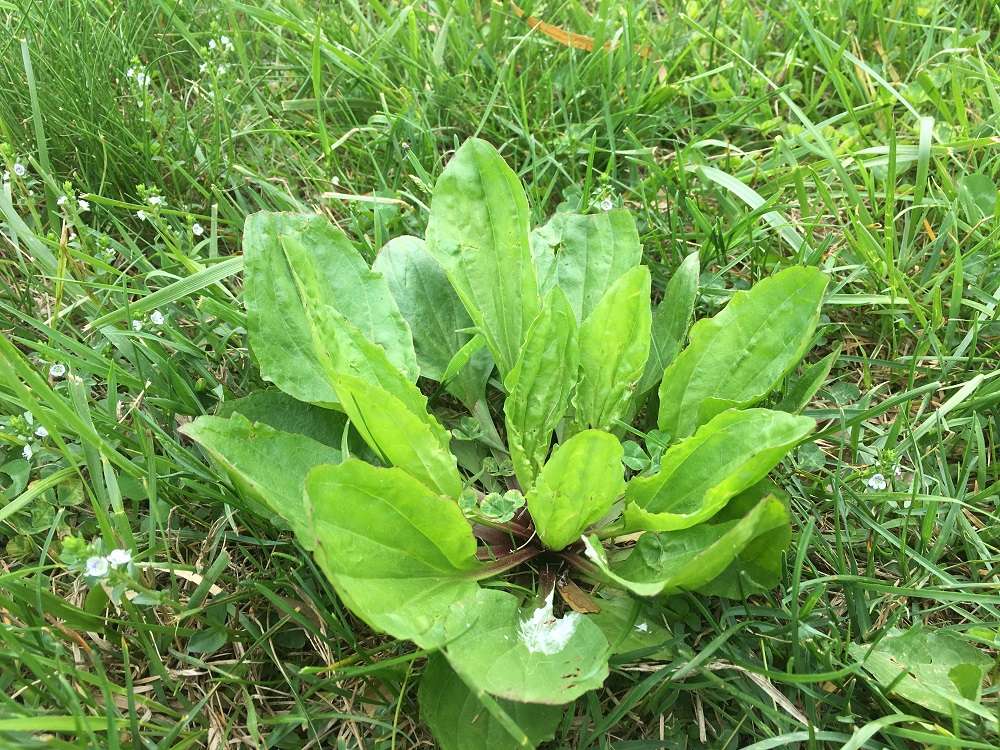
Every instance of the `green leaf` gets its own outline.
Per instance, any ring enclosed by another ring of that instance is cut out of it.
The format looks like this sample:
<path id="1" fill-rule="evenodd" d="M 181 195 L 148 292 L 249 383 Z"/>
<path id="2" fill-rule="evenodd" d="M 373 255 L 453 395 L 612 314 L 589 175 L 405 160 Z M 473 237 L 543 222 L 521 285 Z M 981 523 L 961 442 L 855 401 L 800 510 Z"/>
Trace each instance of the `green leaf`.
<path id="1" fill-rule="evenodd" d="M 549 223 L 556 235 L 555 259 L 557 283 L 564 290 L 578 322 L 586 320 L 618 278 L 640 263 L 642 252 L 634 219 L 628 210 L 620 209 L 596 214 L 560 213 Z"/>
<path id="2" fill-rule="evenodd" d="M 471 528 L 456 503 L 443 498 L 400 469 L 375 467 L 352 458 L 336 466 L 319 466 L 306 477 L 307 523 L 311 524 L 317 540 L 315 557 L 347 606 L 372 627 L 398 638 L 410 639 L 423 648 L 437 648 L 445 642 L 445 629 L 463 625 L 452 620 L 459 601 L 474 598 L 479 588 L 470 574 L 477 569 L 476 544 Z"/>
<path id="3" fill-rule="evenodd" d="M 578 613 L 570 612 L 560 619 L 553 616 L 552 593 L 542 606 L 532 611 L 522 613 L 516 596 L 494 589 L 480 589 L 476 599 L 463 601 L 454 608 L 454 621 L 447 629 L 453 638 L 444 647 L 444 653 L 452 667 L 467 683 L 498 697 L 521 702 L 560 705 L 570 702 L 589 690 L 601 687 L 608 674 L 608 643 L 598 626 Z M 472 622 L 471 627 L 458 624 Z"/>
<path id="4" fill-rule="evenodd" d="M 837 343 L 832 351 L 820 360 L 807 366 L 799 377 L 793 381 L 777 408 L 792 413 L 799 413 L 807 406 L 818 390 L 822 387 L 834 364 L 839 357 L 842 347 L 841 343 Z"/>
<path id="5" fill-rule="evenodd" d="M 699 592 L 709 595 L 737 599 L 774 588 L 781 579 L 783 555 L 791 540 L 791 525 L 789 521 L 761 531 L 738 554 L 729 567 L 706 585 L 699 588 Z M 786 518 L 790 518 L 788 511 L 789 503 L 787 495 L 769 480 L 764 480 L 733 498 L 724 509 L 710 519 L 709 524 L 721 524 L 740 519 L 746 515 L 763 500 L 769 496 L 780 501 L 786 510 Z"/>
<path id="6" fill-rule="evenodd" d="M 537 744 L 553 737 L 563 712 L 559 707 L 515 702 L 503 700 L 495 701 L 485 695 L 478 697 L 451 668 L 445 658 L 436 654 L 431 656 L 421 678 L 418 696 L 421 719 L 428 725 L 441 750 L 515 750 L 519 748 L 534 748 Z M 493 703 L 500 716 L 495 716 L 484 703 Z"/>
<path id="7" fill-rule="evenodd" d="M 745 407 L 757 402 L 773 389 L 804 355 L 815 330 L 828 278 L 815 268 L 792 267 L 758 283 L 749 291 L 736 293 L 726 307 L 713 318 L 698 321 L 691 329 L 690 342 L 665 371 L 659 390 L 659 428 L 676 440 L 691 435 L 697 427 L 725 409 L 735 406 Z"/>
<path id="8" fill-rule="evenodd" d="M 428 250 L 441 265 L 486 342 L 503 378 L 514 368 L 526 331 L 539 311 L 540 299 L 529 239 L 529 211 L 526 197 L 519 179 L 490 144 L 475 138 L 466 141 L 444 169 L 435 186 L 426 237 Z"/>
<path id="9" fill-rule="evenodd" d="M 694 311 L 698 288 L 700 269 L 698 252 L 688 255 L 675 272 L 667 285 L 663 298 L 652 313 L 650 353 L 637 392 L 641 395 L 646 393 L 660 381 L 666 368 L 676 357 L 684 343 Z"/>
<path id="10" fill-rule="evenodd" d="M 587 615 L 589 619 L 600 627 L 611 647 L 611 655 L 642 651 L 642 659 L 670 659 L 676 655 L 676 650 L 669 643 L 676 639 L 665 626 L 660 623 L 660 619 L 651 609 L 647 602 L 633 597 L 622 592 L 595 599 L 600 608 L 599 612 Z"/>
<path id="11" fill-rule="evenodd" d="M 342 444 L 342 438 L 347 419 L 343 413 L 321 408 L 298 400 L 277 389 L 269 389 L 256 392 L 242 398 L 224 401 L 217 410 L 217 416 L 227 417 L 238 412 L 251 421 L 265 424 L 279 431 L 304 435 L 325 444 L 338 449 Z"/>
<path id="12" fill-rule="evenodd" d="M 555 287 L 547 297 L 539 315 L 528 330 L 518 361 L 505 382 L 509 394 L 504 405 L 508 444 L 517 476 L 522 488 L 529 489 L 548 453 L 553 432 L 564 416 L 577 375 L 579 362 L 576 322 L 564 293 Z"/>
<path id="13" fill-rule="evenodd" d="M 304 548 L 314 549 L 313 531 L 305 517 L 303 495 L 305 478 L 311 469 L 322 464 L 335 464 L 341 461 L 341 452 L 301 434 L 280 431 L 262 423 L 253 423 L 237 412 L 232 417 L 202 416 L 180 428 L 181 432 L 203 447 L 207 453 L 227 470 L 251 501 L 250 509 L 262 517 L 273 520 L 276 515 L 288 524 Z"/>
<path id="14" fill-rule="evenodd" d="M 581 374 L 574 401 L 576 407 L 575 424 L 600 429 L 610 429 L 625 412 L 641 377 L 649 354 L 651 321 L 650 292 L 651 285 L 649 269 L 639 265 L 617 279 L 579 329 Z"/>
<path id="15" fill-rule="evenodd" d="M 992 666 L 993 660 L 953 632 L 946 630 L 932 630 L 922 625 L 915 625 L 905 632 L 893 628 L 872 647 L 853 643 L 848 649 L 852 657 L 863 663 L 865 669 L 880 683 L 896 695 L 930 710 L 949 716 L 957 709 L 972 712 L 990 721 L 995 729 L 997 722 L 996 713 L 980 703 L 983 679 Z"/>
<path id="16" fill-rule="evenodd" d="M 783 503 L 772 495 L 761 500 L 741 518 L 717 524 L 704 524 L 676 531 L 643 534 L 627 557 L 622 562 L 609 565 L 605 551 L 595 537 L 586 538 L 586 554 L 612 580 L 641 596 L 651 596 L 695 590 L 708 584 L 727 569 L 736 560 L 737 556 L 752 540 L 777 528 L 788 526 L 788 513 Z"/>
<path id="17" fill-rule="evenodd" d="M 539 474 L 536 484 L 526 497 L 528 508 L 539 537 L 548 548 L 559 551 L 577 540 L 585 529 L 605 516 L 625 489 L 624 472 L 622 463 L 623 449 L 619 440 L 612 434 L 596 430 L 587 430 L 577 434 L 558 446 Z"/>
<path id="18" fill-rule="evenodd" d="M 402 236 L 389 241 L 380 251 L 373 264 L 373 270 L 383 274 L 403 316 L 411 329 L 415 351 L 422 376 L 442 382 L 450 361 L 472 337 L 463 331 L 472 327 L 474 323 L 453 289 L 440 265 L 427 251 L 423 240 L 413 236 Z M 488 351 L 480 349 L 446 386 L 447 390 L 470 407 L 483 396 L 493 363 Z"/>
<path id="19" fill-rule="evenodd" d="M 659 472 L 651 476 L 632 478 L 626 491 L 625 527 L 632 530 L 669 531 L 691 527 L 715 515 L 733 497 L 763 479 L 782 457 L 813 430 L 816 423 L 810 418 L 764 409 L 751 409 L 746 411 L 730 410 L 719 414 L 690 437 L 670 447 L 662 456 Z"/>
<path id="20" fill-rule="evenodd" d="M 331 352 L 324 350 L 333 343 L 315 338 L 304 306 L 307 302 L 317 309 L 314 314 L 325 315 L 333 311 L 352 323 L 369 340 L 383 348 L 390 360 L 414 381 L 418 371 L 410 333 L 382 276 L 372 273 L 346 236 L 321 216 L 262 212 L 247 217 L 244 232 L 246 302 L 250 343 L 259 362 L 263 377 L 297 399 L 330 407 L 338 402 L 322 361 Z M 319 295 L 306 301 L 296 276 L 309 275 L 314 281 L 306 293 Z M 299 247 L 301 251 L 288 258 L 288 242 Z"/>

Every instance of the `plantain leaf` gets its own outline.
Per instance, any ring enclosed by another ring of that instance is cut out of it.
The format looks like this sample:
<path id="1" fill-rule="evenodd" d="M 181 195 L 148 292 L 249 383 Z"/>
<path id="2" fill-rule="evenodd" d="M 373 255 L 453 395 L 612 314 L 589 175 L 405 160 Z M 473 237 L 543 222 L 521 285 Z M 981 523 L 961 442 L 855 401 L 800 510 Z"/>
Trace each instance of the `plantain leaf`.
<path id="1" fill-rule="evenodd" d="M 485 340 L 503 377 L 514 367 L 525 335 L 541 304 L 529 239 L 529 211 L 524 190 L 517 176 L 492 146 L 480 139 L 469 139 L 459 149 L 443 171 L 435 186 L 426 237 L 428 250 L 445 271 L 454 288 Z"/>
<path id="2" fill-rule="evenodd" d="M 373 270 L 383 274 L 403 316 L 409 324 L 421 376 L 442 382 L 450 361 L 473 337 L 463 331 L 472 327 L 473 323 L 437 261 L 428 253 L 423 240 L 413 236 L 402 236 L 389 241 L 380 251 L 373 264 Z M 446 389 L 471 408 L 484 394 L 493 363 L 488 351 L 479 349 L 446 385 Z"/>
<path id="3" fill-rule="evenodd" d="M 644 660 L 654 659 L 663 660 L 672 658 L 677 654 L 673 645 L 678 639 L 660 622 L 661 618 L 653 612 L 649 602 L 635 598 L 618 589 L 605 591 L 605 596 L 594 599 L 601 610 L 586 617 L 599 626 L 610 644 L 612 655 L 636 652 Z"/>
<path id="4" fill-rule="evenodd" d="M 748 292 L 737 292 L 727 306 L 713 318 L 700 320 L 692 327 L 689 344 L 665 370 L 659 391 L 659 428 L 676 440 L 691 435 L 697 427 L 727 408 L 748 406 L 757 402 L 776 386 L 803 356 L 813 336 L 828 280 L 826 275 L 814 268 L 792 267 L 758 283 Z"/>
<path id="5" fill-rule="evenodd" d="M 555 235 L 555 262 L 557 283 L 565 292 L 578 322 L 585 321 L 617 279 L 640 263 L 642 252 L 634 219 L 628 210 L 619 209 L 595 214 L 561 213 L 549 222 Z"/>
<path id="6" fill-rule="evenodd" d="M 788 527 L 788 513 L 784 503 L 770 495 L 761 500 L 739 519 L 713 524 L 704 524 L 680 530 L 660 533 L 645 533 L 638 540 L 635 547 L 622 562 L 609 565 L 605 552 L 596 537 L 585 538 L 587 556 L 612 580 L 641 596 L 651 596 L 689 591 L 705 586 L 728 569 L 740 553 L 755 539 L 776 529 Z"/>
<path id="7" fill-rule="evenodd" d="M 436 654 L 431 656 L 421 678 L 418 696 L 421 719 L 428 725 L 441 750 L 516 750 L 520 748 L 535 748 L 537 744 L 553 737 L 563 712 L 559 707 L 499 700 L 494 702 L 489 696 L 477 696 L 451 668 L 445 658 Z M 493 703 L 493 709 L 499 716 L 494 715 L 484 703 Z"/>
<path id="8" fill-rule="evenodd" d="M 250 509 L 262 517 L 273 520 L 275 516 L 282 519 L 294 532 L 304 548 L 314 549 L 313 531 L 305 518 L 303 499 L 304 482 L 309 471 L 317 465 L 340 463 L 341 452 L 301 434 L 280 431 L 261 423 L 252 423 L 238 412 L 231 417 L 202 416 L 180 428 L 181 432 L 202 446 L 209 455 L 226 469 L 236 483 L 251 498 Z"/>
<path id="9" fill-rule="evenodd" d="M 625 489 L 624 472 L 622 463 L 623 449 L 619 440 L 612 434 L 596 430 L 586 430 L 573 436 L 558 446 L 542 470 L 534 487 L 526 496 L 527 505 L 539 537 L 549 549 L 560 550 L 577 540 L 585 529 L 606 515 Z"/>
<path id="10" fill-rule="evenodd" d="M 518 361 L 504 383 L 509 393 L 504 405 L 508 444 L 517 477 L 523 490 L 529 490 L 547 455 L 553 432 L 563 417 L 575 384 L 579 363 L 576 321 L 564 293 L 557 286 L 547 296 L 541 312 L 528 330 Z"/>
<path id="11" fill-rule="evenodd" d="M 306 522 L 311 525 L 317 542 L 315 552 L 317 561 L 347 606 L 370 626 L 398 638 L 410 639 L 423 648 L 438 648 L 445 640 L 445 629 L 467 627 L 469 623 L 455 623 L 456 613 L 470 614 L 473 610 L 457 608 L 458 602 L 475 597 L 479 587 L 470 574 L 477 569 L 476 543 L 472 530 L 456 504 L 441 497 L 400 469 L 375 467 L 353 458 L 337 466 L 318 466 L 306 476 Z"/>
<path id="12" fill-rule="evenodd" d="M 366 339 L 383 348 L 390 361 L 412 381 L 416 379 L 418 369 L 410 333 L 384 279 L 371 271 L 345 235 L 321 216 L 286 213 L 260 212 L 247 217 L 244 230 L 245 292 L 250 343 L 260 365 L 262 377 L 297 399 L 329 407 L 338 403 L 322 360 L 332 355 L 330 342 L 314 339 L 305 309 L 307 303 L 314 307 L 314 315 L 334 314 L 351 322 Z M 315 279 L 307 294 L 317 290 L 320 296 L 306 300 L 295 276 L 306 273 Z M 288 257 L 286 242 L 294 242 L 301 250 L 292 257 Z"/>
<path id="13" fill-rule="evenodd" d="M 791 383 L 785 395 L 777 408 L 792 413 L 799 413 L 806 407 L 826 380 L 833 366 L 839 357 L 842 348 L 842 344 L 838 342 L 832 351 L 820 360 L 805 367 L 801 375 Z"/>
<path id="14" fill-rule="evenodd" d="M 670 447 L 662 456 L 659 472 L 649 477 L 639 476 L 631 480 L 626 491 L 625 527 L 630 530 L 670 531 L 691 527 L 710 518 L 722 509 L 731 498 L 763 479 L 785 454 L 811 432 L 815 424 L 812 419 L 764 409 L 730 410 L 719 414 L 690 437 Z"/>
<path id="15" fill-rule="evenodd" d="M 260 422 L 282 432 L 301 434 L 335 448 L 340 448 L 347 419 L 343 413 L 318 407 L 298 400 L 277 389 L 272 388 L 255 392 L 241 398 L 223 401 L 215 416 L 226 417 L 239 413 L 252 422 Z"/>
<path id="16" fill-rule="evenodd" d="M 599 429 L 610 429 L 625 412 L 641 377 L 649 354 L 651 318 L 650 299 L 650 275 L 647 266 L 637 266 L 617 279 L 582 325 L 580 331 L 580 352 L 581 374 L 574 402 L 576 407 L 575 424 Z"/>
<path id="17" fill-rule="evenodd" d="M 569 612 L 560 619 L 553 615 L 552 591 L 542 606 L 530 612 L 522 612 L 516 596 L 494 589 L 480 589 L 477 598 L 457 603 L 448 631 L 453 638 L 442 649 L 452 667 L 466 683 L 497 697 L 520 702 L 560 705 L 570 702 L 587 691 L 601 686 L 608 675 L 608 642 L 598 626 L 579 613 Z"/>
<path id="18" fill-rule="evenodd" d="M 698 252 L 688 255 L 675 272 L 667 285 L 663 298 L 652 313 L 650 353 L 637 391 L 639 395 L 647 393 L 660 381 L 666 368 L 676 357 L 684 343 L 693 314 L 697 295 L 700 269 Z"/>

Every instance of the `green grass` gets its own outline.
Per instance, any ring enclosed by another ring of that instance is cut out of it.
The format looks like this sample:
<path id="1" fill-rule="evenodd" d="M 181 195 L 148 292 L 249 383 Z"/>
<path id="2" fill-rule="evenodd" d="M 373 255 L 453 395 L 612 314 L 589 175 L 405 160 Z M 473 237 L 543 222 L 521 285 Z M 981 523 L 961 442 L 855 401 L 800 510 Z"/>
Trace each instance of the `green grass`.
<path id="1" fill-rule="evenodd" d="M 267 522 L 239 510 L 239 495 L 176 428 L 262 385 L 247 347 L 238 258 L 243 217 L 258 209 L 318 208 L 372 256 L 393 235 L 423 232 L 432 183 L 456 144 L 476 133 L 494 143 L 525 180 L 537 222 L 565 200 L 581 206 L 607 194 L 633 208 L 658 289 L 687 252 L 700 249 L 704 271 L 699 316 L 714 312 L 732 291 L 793 262 L 820 265 L 834 277 L 817 359 L 840 343 L 844 352 L 808 412 L 823 421 L 819 450 L 801 450 L 778 474 L 794 501 L 795 533 L 782 588 L 741 603 L 676 596 L 661 607 L 672 634 L 667 660 L 640 656 L 617 663 L 605 688 L 570 707 L 553 748 L 780 747 L 996 747 L 997 736 L 982 718 L 933 714 L 878 686 L 847 651 L 851 644 L 874 645 L 892 628 L 918 623 L 959 632 L 992 656 L 1000 643 L 1000 455 L 1000 209 L 1000 80 L 996 1 L 876 0 L 698 3 L 548 1 L 530 9 L 547 21 L 596 38 L 597 52 L 568 49 L 525 24 L 506 2 L 236 2 L 0 0 L 0 160 L 12 174 L 9 200 L 0 192 L 0 610 L 0 747 L 430 747 L 417 715 L 415 686 L 424 654 L 368 632 L 346 611 L 310 558 Z M 59 562 L 61 539 L 69 534 L 135 549 L 139 580 L 156 604 L 110 603 Z M 884 492 L 865 486 L 876 470 L 890 479 Z M 996 686 L 984 691 L 984 705 L 999 714 Z M 39 423 L 49 437 L 32 436 L 30 463 L 21 450 Z M 125 76 L 130 67 L 151 78 L 146 88 Z M 225 34 L 232 51 L 208 48 Z M 49 378 L 56 361 L 70 376 Z"/>

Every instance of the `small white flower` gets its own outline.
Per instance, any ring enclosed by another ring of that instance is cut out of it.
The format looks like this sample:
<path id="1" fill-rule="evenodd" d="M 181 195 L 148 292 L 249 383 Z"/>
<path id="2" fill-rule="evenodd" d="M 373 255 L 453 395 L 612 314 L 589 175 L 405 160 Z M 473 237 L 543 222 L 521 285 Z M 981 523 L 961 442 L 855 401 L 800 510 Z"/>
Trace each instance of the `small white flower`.
<path id="1" fill-rule="evenodd" d="M 204 227 L 199 223 L 194 223 L 191 228 L 192 233 L 197 237 L 201 237 L 204 233 Z"/>
<path id="2" fill-rule="evenodd" d="M 57 205 L 60 206 L 64 206 L 67 202 L 68 198 L 64 195 L 57 197 Z"/>
<path id="3" fill-rule="evenodd" d="M 107 559 L 111 566 L 116 568 L 125 565 L 131 562 L 132 556 L 130 550 L 118 548 L 109 552 Z"/>
<path id="4" fill-rule="evenodd" d="M 131 326 L 134 332 L 140 332 L 143 327 L 143 323 L 139 320 L 131 320 Z"/>
<path id="5" fill-rule="evenodd" d="M 219 41 L 223 48 L 227 51 L 231 51 L 235 48 L 229 37 L 225 35 L 221 35 Z"/>
<path id="6" fill-rule="evenodd" d="M 82 213 L 90 210 L 90 205 L 88 201 L 79 198 L 78 203 L 79 211 Z"/>
<path id="7" fill-rule="evenodd" d="M 163 198 L 159 196 L 153 195 L 155 196 L 149 196 L 147 200 L 150 206 L 159 206 L 163 204 Z"/>
<path id="8" fill-rule="evenodd" d="M 208 43 L 208 48 L 211 50 L 215 50 L 217 47 L 217 43 L 215 39 L 210 39 Z"/>
<path id="9" fill-rule="evenodd" d="M 144 87 L 148 85 L 151 79 L 149 75 L 140 71 L 135 73 L 135 81 L 140 87 Z"/>
<path id="10" fill-rule="evenodd" d="M 33 455 L 33 449 L 29 444 L 25 444 L 22 450 L 22 455 L 24 459 L 30 461 Z"/>
<path id="11" fill-rule="evenodd" d="M 609 198 L 605 198 L 600 202 L 600 207 L 603 211 L 607 212 L 611 211 L 614 207 L 613 201 Z"/>
<path id="12" fill-rule="evenodd" d="M 41 426 L 37 427 L 34 434 L 38 437 L 43 439 L 49 435 L 48 431 L 45 427 L 40 425 Z"/>
<path id="13" fill-rule="evenodd" d="M 24 177 L 27 171 L 24 165 L 18 162 L 14 164 L 13 170 L 15 174 L 20 177 Z"/>
<path id="14" fill-rule="evenodd" d="M 876 473 L 869 478 L 866 483 L 869 489 L 876 491 L 883 491 L 887 489 L 888 484 L 883 474 L 879 473 Z"/>
<path id="15" fill-rule="evenodd" d="M 902 466 L 897 464 L 894 468 L 894 477 L 898 479 L 902 477 L 903 471 Z"/>
<path id="16" fill-rule="evenodd" d="M 2 181 L 6 183 L 10 181 L 10 172 L 6 169 L 3 173 L 2 177 Z"/>
<path id="17" fill-rule="evenodd" d="M 227 72 L 228 66 L 224 64 L 220 64 L 217 68 L 217 74 L 221 76 L 223 75 Z"/>
<path id="18" fill-rule="evenodd" d="M 126 76 L 127 78 L 131 78 L 135 76 L 135 70 L 133 67 L 129 67 L 126 72 Z"/>
<path id="19" fill-rule="evenodd" d="M 61 363 L 53 363 L 49 369 L 49 374 L 51 378 L 56 379 L 60 378 L 64 376 L 66 372 L 66 366 Z"/>
<path id="20" fill-rule="evenodd" d="M 165 317 L 160 310 L 154 310 L 150 316 L 150 320 L 153 324 L 158 326 L 162 325 L 165 321 Z"/>
<path id="21" fill-rule="evenodd" d="M 110 572 L 110 566 L 108 558 L 101 556 L 92 556 L 86 560 L 85 566 L 86 574 L 91 577 L 98 578 L 103 578 Z"/>
<path id="22" fill-rule="evenodd" d="M 199 72 L 203 74 L 207 71 L 208 67 L 208 63 L 207 63 L 202 62 L 199 66 Z"/>
<path id="23" fill-rule="evenodd" d="M 147 219 L 147 215 L 144 210 L 138 210 L 136 213 L 136 217 L 141 221 L 145 221 Z"/>

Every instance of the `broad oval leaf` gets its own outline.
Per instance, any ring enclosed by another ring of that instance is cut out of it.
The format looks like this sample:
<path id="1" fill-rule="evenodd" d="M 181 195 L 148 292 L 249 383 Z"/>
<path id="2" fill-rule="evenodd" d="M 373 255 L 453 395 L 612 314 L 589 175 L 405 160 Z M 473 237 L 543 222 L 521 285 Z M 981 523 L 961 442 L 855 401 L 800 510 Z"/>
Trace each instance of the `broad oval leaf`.
<path id="1" fill-rule="evenodd" d="M 319 407 L 296 399 L 276 388 L 271 388 L 252 393 L 242 398 L 227 400 L 219 405 L 216 415 L 223 418 L 239 413 L 252 422 L 260 422 L 282 432 L 300 434 L 335 448 L 341 448 L 347 417 L 343 413 Z"/>
<path id="2" fill-rule="evenodd" d="M 277 430 L 265 424 L 251 422 L 238 412 L 231 417 L 202 416 L 180 428 L 181 432 L 196 442 L 231 474 L 238 485 L 264 507 L 251 508 L 265 519 L 281 518 L 293 531 L 304 548 L 311 550 L 315 547 L 313 529 L 306 521 L 303 500 L 304 484 L 308 472 L 317 465 L 340 463 L 341 452 L 303 435 Z"/>
<path id="3" fill-rule="evenodd" d="M 693 314 L 697 297 L 700 269 L 698 252 L 688 255 L 672 276 L 666 287 L 663 298 L 652 313 L 650 353 L 637 391 L 639 395 L 647 393 L 662 379 L 665 369 L 673 362 L 684 343 Z"/>
<path id="4" fill-rule="evenodd" d="M 391 361 L 414 381 L 417 375 L 417 365 L 409 329 L 402 317 L 384 279 L 371 271 L 346 236 L 321 216 L 289 213 L 260 212 L 247 217 L 244 230 L 245 292 L 250 343 L 260 365 L 262 377 L 298 399 L 326 406 L 336 405 L 337 400 L 322 363 L 326 342 L 316 340 L 311 332 L 301 288 L 294 278 L 304 264 L 316 279 L 321 296 L 307 301 L 321 314 L 333 310 L 357 327 L 367 339 L 382 347 Z M 288 258 L 285 241 L 295 241 L 303 250 L 294 258 Z"/>
<path id="5" fill-rule="evenodd" d="M 723 508 L 730 499 L 763 479 L 785 454 L 811 432 L 816 423 L 810 418 L 764 409 L 734 410 L 719 414 L 690 437 L 670 447 L 662 457 L 659 472 L 649 477 L 635 477 L 629 482 L 626 492 L 625 527 L 630 530 L 668 531 L 688 528 L 710 518 Z"/>
<path id="6" fill-rule="evenodd" d="M 463 144 L 442 172 L 434 188 L 426 237 L 428 250 L 441 265 L 486 342 L 503 378 L 513 369 L 527 329 L 539 311 L 540 299 L 529 239 L 530 214 L 525 194 L 519 179 L 490 144 L 473 137 Z"/>
<path id="7" fill-rule="evenodd" d="M 651 596 L 697 590 L 709 584 L 728 569 L 737 557 L 754 539 L 768 534 L 776 529 L 788 529 L 788 510 L 780 500 L 770 495 L 761 500 L 739 519 L 714 524 L 704 524 L 680 530 L 660 533 L 645 533 L 638 540 L 634 548 L 622 562 L 609 565 L 605 552 L 596 537 L 585 538 L 587 556 L 612 580 L 641 596 Z"/>
<path id="8" fill-rule="evenodd" d="M 651 281 L 648 267 L 638 266 L 618 278 L 580 327 L 580 379 L 574 400 L 576 411 L 574 420 L 577 425 L 609 430 L 625 412 L 642 375 L 650 348 L 651 309 L 650 296 Z"/>
<path id="9" fill-rule="evenodd" d="M 618 278 L 641 262 L 642 251 L 634 218 L 627 210 L 618 209 L 608 212 L 582 214 L 571 212 L 557 213 L 539 232 L 537 259 L 545 245 L 553 255 L 556 282 L 566 294 L 578 322 L 586 319 Z"/>
<path id="10" fill-rule="evenodd" d="M 553 432 L 564 416 L 579 368 L 579 353 L 575 318 L 562 289 L 554 288 L 547 297 L 539 315 L 528 330 L 518 361 L 506 380 L 508 395 L 504 405 L 508 444 L 518 481 L 525 491 L 530 488 L 548 453 Z"/>
<path id="11" fill-rule="evenodd" d="M 579 613 L 570 612 L 557 619 L 553 613 L 551 592 L 543 606 L 531 611 L 522 611 L 516 596 L 494 589 L 480 589 L 477 598 L 456 605 L 450 633 L 456 637 L 445 645 L 443 651 L 452 667 L 467 683 L 498 697 L 520 702 L 560 705 L 570 702 L 589 690 L 601 687 L 608 674 L 608 643 L 599 627 Z M 469 608 L 475 616 L 464 612 Z M 471 626 L 456 624 L 472 622 Z"/>
<path id="12" fill-rule="evenodd" d="M 500 700 L 496 701 L 481 692 L 471 690 L 441 655 L 435 654 L 430 657 L 420 680 L 418 695 L 421 719 L 428 725 L 441 750 L 517 750 L 521 748 L 534 748 L 537 744 L 553 737 L 563 712 L 559 707 Z M 492 713 L 485 703 L 492 703 Z"/>
<path id="13" fill-rule="evenodd" d="M 446 629 L 460 627 L 454 621 L 458 602 L 475 597 L 478 587 L 472 575 L 479 566 L 475 558 L 476 544 L 471 527 L 456 504 L 440 496 L 399 468 L 376 467 L 350 458 L 337 466 L 318 466 L 306 477 L 307 522 L 313 526 L 316 542 L 315 554 L 317 561 L 349 608 L 374 628 L 398 638 L 410 639 L 423 648 L 436 648 L 446 640 Z"/>
<path id="14" fill-rule="evenodd" d="M 423 239 L 411 236 L 401 236 L 391 240 L 381 249 L 371 268 L 384 276 L 403 316 L 409 324 L 420 370 L 422 376 L 441 382 L 452 359 L 472 337 L 464 331 L 472 327 L 473 323 L 439 264 L 427 251 Z M 446 383 L 446 389 L 471 408 L 483 395 L 493 364 L 488 350 L 477 351 L 454 377 Z"/>
<path id="15" fill-rule="evenodd" d="M 659 390 L 660 408 L 658 426 L 675 440 L 689 436 L 698 427 L 726 408 L 751 406 L 770 392 L 804 355 L 815 330 L 828 280 L 827 276 L 815 268 L 792 267 L 759 282 L 749 291 L 736 293 L 726 307 L 712 318 L 700 320 L 692 327 L 689 344 L 665 371 Z"/>
<path id="16" fill-rule="evenodd" d="M 622 444 L 613 434 L 596 430 L 587 430 L 576 434 L 557 447 L 539 475 L 534 487 L 526 496 L 527 505 L 539 537 L 548 548 L 559 551 L 577 540 L 585 529 L 605 516 L 625 489 Z"/>

